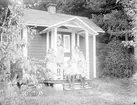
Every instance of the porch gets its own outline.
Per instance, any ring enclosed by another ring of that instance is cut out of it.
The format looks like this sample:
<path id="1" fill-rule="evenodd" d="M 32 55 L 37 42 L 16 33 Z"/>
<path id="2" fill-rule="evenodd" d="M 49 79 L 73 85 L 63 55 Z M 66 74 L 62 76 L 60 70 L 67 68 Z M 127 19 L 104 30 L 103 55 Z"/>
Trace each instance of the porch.
<path id="1" fill-rule="evenodd" d="M 76 90 L 87 89 L 91 89 L 90 85 L 91 81 L 90 79 L 85 80 L 85 87 L 83 88 L 81 88 L 81 85 L 80 80 L 76 79 L 78 80 L 75 80 L 73 86 L 74 84 L 74 88 L 72 89 L 71 89 L 69 85 L 70 85 L 68 81 L 66 80 L 48 80 L 40 81 L 41 84 L 45 84 L 46 86 L 51 87 L 58 91 L 62 91 L 63 90 L 67 91 L 71 90 Z"/>
<path id="2" fill-rule="evenodd" d="M 63 65 L 58 64 L 57 62 L 56 66 L 57 65 L 56 71 L 55 80 L 61 80 L 65 79 L 64 76 L 64 68 L 63 70 L 64 65 L 66 65 L 69 60 L 72 59 L 72 56 L 74 52 L 74 47 L 77 46 L 78 46 L 80 51 L 83 53 L 86 63 L 86 67 L 88 74 L 87 74 L 88 79 L 95 78 L 96 78 L 96 35 L 98 35 L 98 33 L 92 29 L 85 23 L 79 18 L 78 17 L 74 17 L 56 24 L 52 25 L 40 32 L 40 34 L 44 35 L 45 33 L 46 37 L 46 52 L 48 52 L 49 48 L 53 48 L 54 50 L 54 54 L 57 58 L 58 54 L 57 56 L 58 51 L 58 47 L 57 42 L 58 44 L 58 38 L 60 38 L 63 44 L 64 52 L 64 60 Z"/>

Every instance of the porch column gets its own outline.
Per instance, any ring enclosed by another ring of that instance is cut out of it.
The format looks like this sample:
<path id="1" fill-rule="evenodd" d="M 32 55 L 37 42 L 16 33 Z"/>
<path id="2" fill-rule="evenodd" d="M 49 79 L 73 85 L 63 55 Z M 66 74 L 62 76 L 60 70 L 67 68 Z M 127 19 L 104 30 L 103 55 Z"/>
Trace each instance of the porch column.
<path id="1" fill-rule="evenodd" d="M 72 32 L 71 41 L 72 39 L 71 50 L 73 54 L 73 50 L 75 46 L 75 32 Z"/>
<path id="2" fill-rule="evenodd" d="M 87 30 L 85 30 L 85 38 L 86 40 L 85 41 L 86 45 L 85 43 L 86 53 L 86 59 L 87 67 L 88 75 L 88 79 L 90 77 L 89 72 L 90 74 L 89 67 L 89 34 Z"/>
<path id="3" fill-rule="evenodd" d="M 77 33 L 77 46 L 79 46 L 79 33 Z"/>
<path id="4" fill-rule="evenodd" d="M 53 40 L 54 38 L 53 42 L 54 40 L 53 44 L 54 42 L 54 48 L 53 46 L 54 50 L 54 54 L 56 55 L 57 51 L 57 28 L 56 26 L 53 30 Z"/>
<path id="5" fill-rule="evenodd" d="M 57 28 L 56 26 L 53 30 L 53 41 L 52 39 L 53 43 L 53 47 L 55 56 L 57 55 Z M 57 64 L 55 68 L 56 70 L 55 74 L 56 73 L 57 74 L 53 76 L 55 76 L 54 79 L 55 80 L 57 80 L 58 76 L 57 78 L 58 72 L 57 67 L 58 69 L 57 65 L 58 66 Z"/>
<path id="6" fill-rule="evenodd" d="M 47 46 L 46 44 L 47 48 L 47 52 L 48 52 L 49 46 L 49 30 L 47 33 L 47 40 L 46 38 L 47 44 L 46 42 Z"/>
<path id="7" fill-rule="evenodd" d="M 27 44 L 28 42 L 28 33 L 27 28 L 26 26 L 23 30 L 23 39 L 25 42 L 25 47 L 23 49 L 23 54 L 26 58 L 28 54 Z"/>
<path id="8" fill-rule="evenodd" d="M 94 34 L 93 39 L 93 77 L 96 78 L 97 77 L 96 74 L 96 36 Z"/>

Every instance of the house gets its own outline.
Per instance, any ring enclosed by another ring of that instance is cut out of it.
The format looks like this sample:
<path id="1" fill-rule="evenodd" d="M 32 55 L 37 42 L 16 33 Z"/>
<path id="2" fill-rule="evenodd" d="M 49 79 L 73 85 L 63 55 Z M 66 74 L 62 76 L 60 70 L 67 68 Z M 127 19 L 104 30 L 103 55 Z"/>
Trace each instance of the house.
<path id="1" fill-rule="evenodd" d="M 91 20 L 85 17 L 76 16 L 63 14 L 59 13 L 56 13 L 56 4 L 52 3 L 50 3 L 46 6 L 48 11 L 44 11 L 29 9 L 25 9 L 24 11 L 24 15 L 22 19 L 23 23 L 27 24 L 28 28 L 30 26 L 35 26 L 37 30 L 37 35 L 35 35 L 29 46 L 26 46 L 23 51 L 25 57 L 31 56 L 41 60 L 44 59 L 47 54 L 49 48 L 53 48 L 54 50 L 54 54 L 57 55 L 57 46 L 58 36 L 62 39 L 64 51 L 64 62 L 66 62 L 70 59 L 72 54 L 73 54 L 75 46 L 79 46 L 80 51 L 83 52 L 84 56 L 86 60 L 88 74 L 88 78 L 95 78 L 97 77 L 96 60 L 96 36 L 100 34 L 105 32 Z M 56 79 L 63 79 L 63 72 L 61 69 L 57 68 L 57 74 L 58 74 Z M 27 43 L 28 41 L 28 32 L 27 27 L 23 29 L 23 36 Z"/>

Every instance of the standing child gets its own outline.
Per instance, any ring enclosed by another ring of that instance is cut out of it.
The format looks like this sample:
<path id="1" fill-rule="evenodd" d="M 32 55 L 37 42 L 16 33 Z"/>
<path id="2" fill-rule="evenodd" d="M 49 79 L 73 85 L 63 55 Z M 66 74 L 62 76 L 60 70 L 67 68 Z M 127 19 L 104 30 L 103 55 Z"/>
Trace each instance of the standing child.
<path id="1" fill-rule="evenodd" d="M 57 73 L 56 69 L 57 67 L 55 66 L 57 66 L 56 62 L 56 58 L 54 54 L 54 52 L 52 48 L 49 48 L 47 56 L 45 58 L 46 62 L 47 60 L 46 68 L 50 71 L 49 74 L 50 79 L 54 79 L 52 80 L 56 79 L 56 71 Z"/>
<path id="2" fill-rule="evenodd" d="M 80 53 L 79 48 L 78 46 L 75 46 L 71 57 L 72 59 L 72 60 L 73 73 L 75 76 L 73 77 L 77 77 L 77 75 L 76 75 L 78 71 L 78 67 L 79 55 L 79 51 Z"/>
<path id="3" fill-rule="evenodd" d="M 59 35 L 58 37 L 57 44 L 57 52 L 56 56 L 57 68 L 57 74 L 58 78 L 63 79 L 63 72 L 62 74 L 63 70 L 64 58 L 64 51 L 62 39 Z"/>

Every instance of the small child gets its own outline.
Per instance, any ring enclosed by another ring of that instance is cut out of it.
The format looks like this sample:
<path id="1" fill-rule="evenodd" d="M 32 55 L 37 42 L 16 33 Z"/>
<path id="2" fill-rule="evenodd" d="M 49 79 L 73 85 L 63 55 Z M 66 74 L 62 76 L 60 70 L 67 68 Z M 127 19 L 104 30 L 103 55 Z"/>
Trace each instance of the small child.
<path id="1" fill-rule="evenodd" d="M 69 84 L 69 85 L 71 89 L 74 88 L 74 82 L 75 76 L 73 72 L 74 71 L 73 68 L 71 60 L 70 59 L 67 63 L 67 66 L 65 71 L 66 79 L 68 80 Z"/>
<path id="2" fill-rule="evenodd" d="M 79 77 L 81 84 L 81 88 L 85 88 L 85 80 L 87 75 L 86 66 L 85 68 L 85 63 L 84 63 L 81 61 L 78 62 L 78 68 L 79 70 L 78 74 L 79 72 Z"/>
<path id="3" fill-rule="evenodd" d="M 54 54 L 54 50 L 51 48 L 49 48 L 47 56 L 46 55 L 45 59 L 47 62 L 46 67 L 49 71 L 49 75 L 50 79 L 54 79 L 52 80 L 56 79 L 56 71 L 57 73 L 56 68 L 57 70 L 56 58 Z"/>

